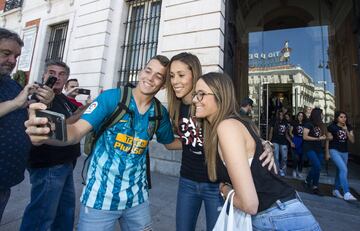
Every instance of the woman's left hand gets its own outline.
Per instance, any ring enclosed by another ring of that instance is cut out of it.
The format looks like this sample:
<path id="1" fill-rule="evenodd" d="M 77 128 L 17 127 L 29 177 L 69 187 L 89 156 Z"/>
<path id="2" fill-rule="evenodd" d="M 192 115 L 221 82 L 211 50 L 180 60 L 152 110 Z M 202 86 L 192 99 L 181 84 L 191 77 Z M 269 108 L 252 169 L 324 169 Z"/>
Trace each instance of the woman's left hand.
<path id="1" fill-rule="evenodd" d="M 259 160 L 262 161 L 262 165 L 264 168 L 267 164 L 268 166 L 268 170 L 270 171 L 273 169 L 276 174 L 277 174 L 277 169 L 275 164 L 274 157 L 273 149 L 270 143 L 268 142 L 263 142 L 263 144 L 264 152 L 260 155 Z"/>

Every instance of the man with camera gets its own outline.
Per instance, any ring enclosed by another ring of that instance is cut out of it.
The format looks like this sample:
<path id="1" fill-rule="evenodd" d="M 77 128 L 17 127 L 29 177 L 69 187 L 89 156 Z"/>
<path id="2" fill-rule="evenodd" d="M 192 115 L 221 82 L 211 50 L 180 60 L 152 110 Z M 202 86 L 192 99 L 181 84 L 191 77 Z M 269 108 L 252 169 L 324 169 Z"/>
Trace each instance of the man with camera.
<path id="1" fill-rule="evenodd" d="M 25 131 L 24 123 L 27 118 L 28 97 L 34 93 L 40 102 L 47 104 L 53 99 L 54 95 L 53 91 L 48 87 L 41 87 L 35 84 L 29 84 L 23 88 L 15 81 L 11 79 L 10 75 L 16 65 L 17 59 L 20 55 L 23 42 L 17 34 L 4 28 L 0 28 L 0 131 L 0 210 L 0 222 L 11 191 L 11 187 L 20 183 L 24 178 L 24 173 L 28 156 L 30 150 L 31 144 L 30 140 Z"/>
<path id="2" fill-rule="evenodd" d="M 20 230 L 73 230 L 75 209 L 75 193 L 73 177 L 73 169 L 77 158 L 80 154 L 80 145 L 78 141 L 73 144 L 61 147 L 46 144 L 32 147 L 29 155 L 28 168 L 30 176 L 31 190 L 31 200 L 25 210 Z M 53 90 L 55 93 L 55 97 L 48 106 L 48 110 L 57 113 L 63 114 L 68 123 L 75 117 L 80 118 L 76 113 L 77 107 L 69 101 L 67 97 L 61 92 L 70 74 L 70 69 L 64 62 L 51 60 L 46 63 L 43 78 L 43 83 L 48 83 L 50 78 L 57 78 L 53 86 Z"/>
<path id="3" fill-rule="evenodd" d="M 74 79 L 68 79 L 64 87 L 65 93 L 69 100 L 75 105 L 80 108 L 83 107 L 87 107 L 91 102 L 90 90 L 81 88 L 79 88 L 79 85 L 78 80 L 73 78 Z M 80 94 L 88 95 L 85 106 L 80 102 L 76 100 L 76 97 Z"/>

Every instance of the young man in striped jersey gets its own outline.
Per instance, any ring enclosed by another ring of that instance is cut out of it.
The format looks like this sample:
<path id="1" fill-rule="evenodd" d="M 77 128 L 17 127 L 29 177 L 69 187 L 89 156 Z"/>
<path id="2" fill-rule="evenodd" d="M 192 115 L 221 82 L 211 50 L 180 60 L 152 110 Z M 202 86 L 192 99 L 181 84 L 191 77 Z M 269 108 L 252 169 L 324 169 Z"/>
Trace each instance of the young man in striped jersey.
<path id="1" fill-rule="evenodd" d="M 155 114 L 155 107 L 154 96 L 161 89 L 165 82 L 166 69 L 169 61 L 166 57 L 158 55 L 152 58 L 140 72 L 138 78 L 139 82 L 132 92 L 129 108 L 133 113 L 126 113 L 117 124 L 105 131 L 97 141 L 92 154 L 86 181 L 81 198 L 80 216 L 78 230 L 83 231 L 114 230 L 114 225 L 118 219 L 122 231 L 131 230 L 137 231 L 142 230 L 151 230 L 151 221 L 146 178 L 146 153 L 151 134 L 152 124 L 148 119 Z M 28 132 L 34 144 L 38 145 L 44 143 L 60 145 L 67 145 L 78 142 L 92 129 L 98 129 L 102 123 L 115 109 L 119 101 L 120 89 L 112 89 L 104 92 L 89 106 L 78 122 L 67 126 L 68 140 L 65 144 L 51 140 L 44 134 L 48 134 L 48 128 L 44 127 L 40 128 L 35 125 L 45 124 L 47 119 L 35 117 L 34 110 L 30 110 L 30 118 L 26 123 Z M 174 138 L 167 110 L 162 105 L 162 118 L 155 134 L 158 142 L 162 143 L 169 149 L 181 149 L 181 143 Z M 33 104 L 32 109 L 45 109 L 45 105 Z"/>

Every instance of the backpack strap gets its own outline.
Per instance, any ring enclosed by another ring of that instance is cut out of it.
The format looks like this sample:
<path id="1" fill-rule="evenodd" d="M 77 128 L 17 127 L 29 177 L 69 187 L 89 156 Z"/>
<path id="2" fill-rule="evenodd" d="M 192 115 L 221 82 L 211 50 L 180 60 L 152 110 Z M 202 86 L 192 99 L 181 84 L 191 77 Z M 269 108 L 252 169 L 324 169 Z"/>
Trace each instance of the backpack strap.
<path id="1" fill-rule="evenodd" d="M 132 117 L 133 113 L 128 107 L 130 103 L 132 91 L 133 90 L 129 87 L 120 87 L 120 98 L 119 102 L 116 107 L 116 108 L 109 118 L 105 120 L 105 122 L 101 125 L 99 130 L 95 133 L 95 137 L 92 144 L 94 147 L 97 141 L 104 132 L 107 129 L 118 123 L 125 114 L 129 113 Z M 88 170 L 92 153 L 92 151 L 91 151 L 84 161 L 84 163 L 81 174 L 82 176 L 82 182 L 85 186 L 85 180 Z"/>
<path id="2" fill-rule="evenodd" d="M 130 103 L 131 95 L 132 93 L 131 88 L 127 87 L 120 87 L 120 92 L 121 90 L 120 96 L 120 100 L 115 110 L 107 120 L 102 124 L 100 128 L 96 134 L 96 140 L 102 135 L 105 130 L 111 127 L 120 121 L 121 119 L 126 113 L 133 114 L 133 113 L 128 107 Z"/>
<path id="3" fill-rule="evenodd" d="M 153 134 L 151 134 L 150 140 L 152 139 L 154 134 L 157 130 L 159 128 L 160 122 L 162 118 L 162 113 L 161 106 L 162 106 L 159 100 L 155 97 L 154 96 L 155 104 L 155 115 L 151 117 L 149 117 L 149 122 L 152 121 L 156 122 L 155 123 Z M 148 189 L 151 189 L 152 187 L 151 179 L 150 162 L 149 148 L 148 147 L 146 154 L 146 173 L 147 177 Z"/>
<path id="4" fill-rule="evenodd" d="M 154 121 L 155 123 L 154 129 L 154 133 L 156 132 L 159 127 L 160 123 L 160 122 L 162 119 L 162 109 L 161 111 L 162 106 L 159 100 L 155 97 L 154 96 L 155 106 L 154 112 L 155 110 L 155 114 L 156 115 L 149 117 L 149 121 Z M 151 136 L 151 140 L 152 138 L 154 134 L 152 134 Z"/>

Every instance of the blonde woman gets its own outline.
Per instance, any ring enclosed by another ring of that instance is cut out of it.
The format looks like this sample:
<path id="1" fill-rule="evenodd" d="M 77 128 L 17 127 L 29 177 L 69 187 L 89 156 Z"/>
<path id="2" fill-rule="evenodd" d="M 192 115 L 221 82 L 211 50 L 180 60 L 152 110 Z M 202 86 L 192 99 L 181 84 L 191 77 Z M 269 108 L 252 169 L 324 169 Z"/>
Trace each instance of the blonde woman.
<path id="1" fill-rule="evenodd" d="M 209 73 L 200 77 L 196 85 L 193 101 L 196 107 L 196 118 L 204 118 L 204 142 L 206 161 L 210 180 L 223 182 L 220 187 L 221 192 L 226 196 L 233 186 L 235 192 L 234 201 L 234 206 L 239 209 L 252 215 L 253 230 L 321 230 L 319 225 L 311 213 L 301 201 L 295 190 L 285 183 L 274 174 L 262 168 L 259 159 L 262 147 L 258 134 L 250 121 L 240 119 L 237 113 L 237 108 L 234 90 L 232 82 L 230 78 L 224 74 L 216 73 Z"/>

